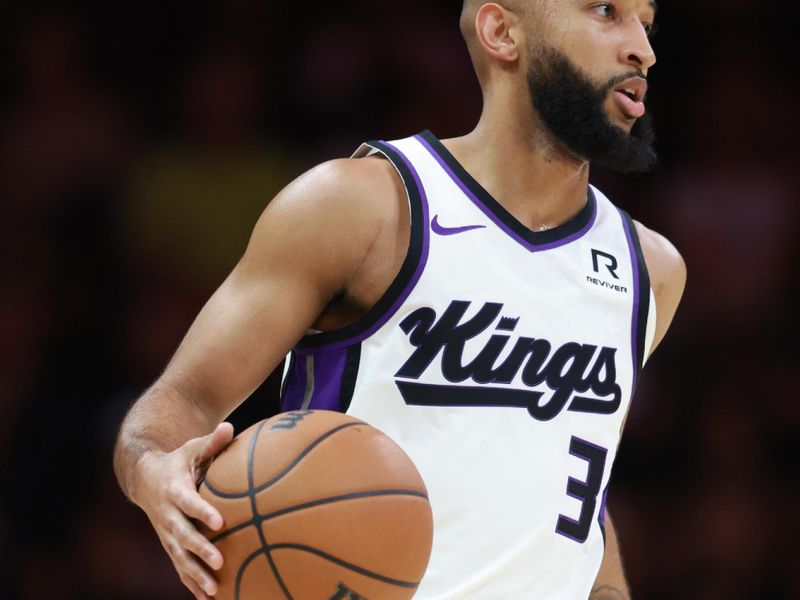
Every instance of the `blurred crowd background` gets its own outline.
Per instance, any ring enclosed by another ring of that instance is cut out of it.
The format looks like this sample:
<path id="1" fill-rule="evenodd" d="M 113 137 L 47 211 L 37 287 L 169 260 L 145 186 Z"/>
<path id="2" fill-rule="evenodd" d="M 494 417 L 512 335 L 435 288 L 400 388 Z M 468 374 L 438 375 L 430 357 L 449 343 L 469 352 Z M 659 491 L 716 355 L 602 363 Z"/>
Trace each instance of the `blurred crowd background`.
<path id="1" fill-rule="evenodd" d="M 466 133 L 479 117 L 480 95 L 457 26 L 460 1 L 293 3 L 244 0 L 84 2 L 5 2 L 0 23 L 0 551 L 0 598 L 12 600 L 187 598 L 144 515 L 124 500 L 112 476 L 111 455 L 117 428 L 129 404 L 161 371 L 193 317 L 241 254 L 256 217 L 274 194 L 299 173 L 322 160 L 349 155 L 364 139 L 403 137 L 429 127 L 441 138 Z M 800 399 L 797 395 L 800 277 L 798 121 L 795 19 L 788 1 L 670 0 L 661 3 L 650 104 L 660 136 L 661 167 L 650 176 L 624 177 L 597 171 L 592 180 L 634 216 L 672 239 L 689 265 L 688 290 L 672 331 L 646 368 L 618 458 L 609 503 L 618 529 L 634 599 L 800 599 L 798 536 Z M 277 410 L 274 376 L 235 415 L 239 428 Z"/>

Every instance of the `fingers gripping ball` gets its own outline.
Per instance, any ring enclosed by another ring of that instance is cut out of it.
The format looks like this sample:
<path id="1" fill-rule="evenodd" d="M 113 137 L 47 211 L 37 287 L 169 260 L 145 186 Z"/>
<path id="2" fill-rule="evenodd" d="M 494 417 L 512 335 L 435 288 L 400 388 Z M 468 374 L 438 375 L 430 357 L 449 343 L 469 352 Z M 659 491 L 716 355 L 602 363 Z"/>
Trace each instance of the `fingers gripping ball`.
<path id="1" fill-rule="evenodd" d="M 388 600 L 412 598 L 426 569 L 432 544 L 432 516 L 425 486 L 412 461 L 389 437 L 358 419 L 331 411 L 296 411 L 279 415 L 246 429 L 212 462 L 199 493 L 222 513 L 225 525 L 220 532 L 203 531 L 224 555 L 224 565 L 218 573 L 220 600 L 290 599 L 297 600 Z"/>

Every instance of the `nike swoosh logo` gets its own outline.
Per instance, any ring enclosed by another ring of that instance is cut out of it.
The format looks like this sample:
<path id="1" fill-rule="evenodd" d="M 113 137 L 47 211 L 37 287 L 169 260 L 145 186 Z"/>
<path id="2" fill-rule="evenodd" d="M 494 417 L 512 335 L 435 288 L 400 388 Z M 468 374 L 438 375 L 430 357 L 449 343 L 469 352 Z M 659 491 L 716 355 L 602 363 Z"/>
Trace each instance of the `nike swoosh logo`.
<path id="1" fill-rule="evenodd" d="M 486 225 L 471 225 L 456 227 L 446 227 L 439 224 L 438 219 L 438 215 L 435 215 L 431 223 L 431 229 L 438 235 L 446 236 L 458 234 L 474 230 L 486 228 Z"/>

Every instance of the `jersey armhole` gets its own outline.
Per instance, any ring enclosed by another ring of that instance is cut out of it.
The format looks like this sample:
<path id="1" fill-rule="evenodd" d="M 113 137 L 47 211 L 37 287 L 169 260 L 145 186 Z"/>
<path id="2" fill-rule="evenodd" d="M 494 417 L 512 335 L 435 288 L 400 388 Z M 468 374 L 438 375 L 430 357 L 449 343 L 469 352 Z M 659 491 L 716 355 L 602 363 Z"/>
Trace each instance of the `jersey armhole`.
<path id="1" fill-rule="evenodd" d="M 634 293 L 632 317 L 631 339 L 634 367 L 633 390 L 637 386 L 641 370 L 646 360 L 647 337 L 652 294 L 651 293 L 650 278 L 638 235 L 632 219 L 628 213 L 619 209 L 629 247 L 633 278 Z"/>
<path id="2" fill-rule="evenodd" d="M 379 154 L 388 159 L 400 176 L 406 191 L 408 201 L 410 220 L 410 237 L 408 251 L 398 274 L 376 304 L 367 311 L 365 315 L 355 322 L 338 329 L 304 336 L 298 343 L 295 349 L 298 353 L 315 353 L 336 350 L 361 342 L 382 327 L 400 307 L 415 286 L 421 275 L 427 260 L 429 244 L 428 233 L 428 204 L 424 188 L 414 167 L 407 157 L 393 144 L 379 141 L 371 141 L 363 145 L 353 154 L 353 158 L 363 158 Z"/>

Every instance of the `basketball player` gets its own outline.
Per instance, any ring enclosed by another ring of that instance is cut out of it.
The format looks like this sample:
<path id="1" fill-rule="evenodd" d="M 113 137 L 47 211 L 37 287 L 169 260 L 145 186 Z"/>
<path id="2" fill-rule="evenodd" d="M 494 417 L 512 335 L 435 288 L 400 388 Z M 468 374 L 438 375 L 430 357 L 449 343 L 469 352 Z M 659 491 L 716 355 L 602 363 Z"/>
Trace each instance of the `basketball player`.
<path id="1" fill-rule="evenodd" d="M 197 495 L 196 485 L 210 459 L 230 442 L 233 428 L 223 420 L 290 351 L 283 388 L 284 409 L 315 407 L 347 411 L 385 431 L 407 451 L 426 481 L 434 514 L 435 533 L 432 558 L 416 597 L 426 599 L 629 599 L 614 530 L 605 503 L 611 468 L 640 368 L 667 331 L 683 291 L 686 267 L 668 240 L 630 219 L 588 182 L 590 163 L 630 172 L 653 167 L 652 129 L 644 107 L 648 73 L 656 60 L 648 38 L 656 14 L 653 0 L 498 0 L 465 0 L 461 25 L 484 95 L 483 113 L 475 129 L 464 137 L 440 141 L 429 131 L 400 141 L 365 143 L 353 157 L 323 164 L 295 180 L 271 202 L 256 226 L 245 255 L 200 313 L 161 378 L 134 404 L 122 426 L 115 455 L 116 472 L 124 492 L 147 513 L 184 584 L 200 599 L 215 594 L 213 572 L 223 561 L 218 551 L 197 532 L 190 519 L 198 519 L 216 531 L 223 525 L 220 515 Z"/>

